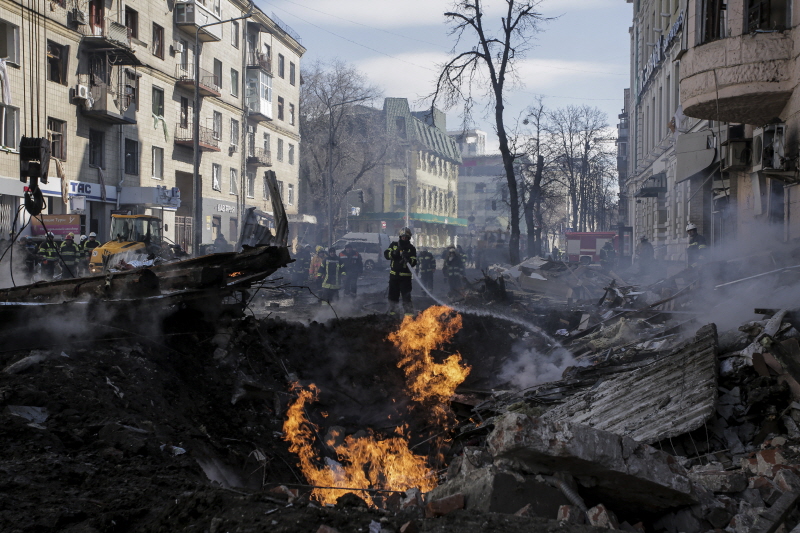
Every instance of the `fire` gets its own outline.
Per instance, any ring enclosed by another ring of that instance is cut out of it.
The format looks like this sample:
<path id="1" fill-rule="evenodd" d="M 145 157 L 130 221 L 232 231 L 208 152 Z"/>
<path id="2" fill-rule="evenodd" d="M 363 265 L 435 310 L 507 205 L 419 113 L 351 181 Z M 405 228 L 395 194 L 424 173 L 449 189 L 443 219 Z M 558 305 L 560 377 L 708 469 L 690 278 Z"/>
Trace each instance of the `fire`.
<path id="1" fill-rule="evenodd" d="M 313 445 L 317 427 L 305 418 L 305 406 L 317 399 L 319 390 L 313 383 L 307 390 L 296 384 L 292 387 L 299 397 L 289 408 L 284 426 L 285 439 L 291 443 L 289 451 L 298 455 L 300 461 L 299 465 L 308 482 L 319 487 L 333 487 L 313 489 L 312 496 L 323 504 L 333 503 L 350 489 L 380 489 L 401 491 L 416 487 L 425 492 L 433 489 L 437 483 L 423 456 L 416 455 L 409 450 L 407 437 L 403 434 L 403 428 L 396 428 L 394 436 L 378 441 L 374 435 L 356 438 L 352 436 L 345 437 L 343 443 L 335 446 L 333 441 L 325 443 L 334 448 L 338 463 L 331 461 L 321 465 Z M 359 495 L 370 505 L 374 505 L 370 492 L 363 492 Z"/>
<path id="2" fill-rule="evenodd" d="M 449 356 L 441 363 L 434 362 L 431 352 L 444 346 L 462 328 L 462 317 L 449 308 L 444 306 L 432 306 L 415 317 L 405 317 L 399 330 L 389 335 L 389 340 L 399 348 L 403 357 L 396 365 L 406 373 L 406 385 L 413 400 L 422 404 L 430 409 L 432 421 L 446 427 L 450 418 L 448 403 L 457 388 L 469 374 L 471 367 L 462 364 L 461 356 L 457 352 Z"/>

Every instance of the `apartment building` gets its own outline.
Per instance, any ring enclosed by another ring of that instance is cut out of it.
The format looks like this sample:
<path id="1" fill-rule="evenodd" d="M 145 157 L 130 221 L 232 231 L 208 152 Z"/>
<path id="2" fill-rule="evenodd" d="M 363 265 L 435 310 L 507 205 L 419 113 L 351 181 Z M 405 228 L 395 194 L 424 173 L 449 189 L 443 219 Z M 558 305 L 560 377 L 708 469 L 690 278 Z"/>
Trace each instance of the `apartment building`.
<path id="1" fill-rule="evenodd" d="M 111 212 L 147 213 L 163 216 L 165 236 L 193 251 L 193 226 L 202 225 L 202 243 L 210 243 L 221 233 L 230 241 L 237 240 L 242 212 L 249 207 L 272 212 L 263 172 L 270 167 L 277 173 L 288 214 L 297 216 L 299 130 L 297 122 L 300 59 L 305 51 L 298 38 L 288 26 L 256 9 L 246 18 L 250 5 L 239 0 L 188 0 L 165 3 L 149 0 L 125 3 L 118 0 L 53 0 L 36 12 L 16 2 L 0 1 L 0 50 L 5 66 L 2 144 L 0 155 L 0 229 L 9 230 L 22 195 L 17 150 L 21 136 L 50 138 L 52 151 L 49 182 L 41 187 L 48 199 L 47 214 L 78 214 L 84 234 L 94 230 L 106 241 Z M 193 120 L 199 120 L 200 187 L 196 189 L 193 177 Z M 195 83 L 200 96 L 200 108 L 194 109 Z M 196 54 L 200 65 L 195 73 Z"/>
<path id="2" fill-rule="evenodd" d="M 467 220 L 458 217 L 458 192 L 457 185 L 461 156 L 456 144 L 447 134 L 445 114 L 439 110 L 412 112 L 406 98 L 386 98 L 382 110 L 371 110 L 373 119 L 382 123 L 390 139 L 392 151 L 397 156 L 371 174 L 364 184 L 364 206 L 361 213 L 348 219 L 352 231 L 397 233 L 403 226 L 410 226 L 414 232 L 414 241 L 417 246 L 441 247 L 454 242 L 458 229 L 467 227 Z M 406 208 L 410 217 L 406 222 Z"/>
<path id="3" fill-rule="evenodd" d="M 736 243 L 762 249 L 771 243 L 795 240 L 800 236 L 798 168 L 800 128 L 800 63 L 795 46 L 800 38 L 800 17 L 796 2 L 785 0 L 730 0 L 719 2 L 687 0 L 687 45 L 680 73 L 680 94 L 685 115 L 721 123 L 719 129 L 721 160 L 720 170 L 725 186 L 714 190 L 715 195 L 726 194 L 717 201 L 727 206 L 727 216 L 721 231 L 736 239 Z M 712 211 L 720 211 L 713 204 Z"/>
<path id="4" fill-rule="evenodd" d="M 715 146 L 714 122 L 685 116 L 679 88 L 682 66 L 687 49 L 687 30 L 695 21 L 687 10 L 685 0 L 626 0 L 633 5 L 633 23 L 630 29 L 631 53 L 631 82 L 619 123 L 618 160 L 620 180 L 620 211 L 622 223 L 633 227 L 635 243 L 643 236 L 653 242 L 658 259 L 683 261 L 688 240 L 685 231 L 686 224 L 692 222 L 711 238 L 706 230 L 711 228 L 713 190 L 721 188 L 721 180 L 709 180 L 714 161 L 718 161 Z"/>

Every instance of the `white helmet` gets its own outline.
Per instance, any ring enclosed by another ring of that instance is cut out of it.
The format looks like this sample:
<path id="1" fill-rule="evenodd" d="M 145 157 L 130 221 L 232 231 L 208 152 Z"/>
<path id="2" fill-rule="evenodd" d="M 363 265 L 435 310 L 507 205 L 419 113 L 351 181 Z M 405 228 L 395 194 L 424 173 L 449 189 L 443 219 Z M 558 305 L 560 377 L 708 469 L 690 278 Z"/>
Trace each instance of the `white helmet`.
<path id="1" fill-rule="evenodd" d="M 83 242 L 87 240 L 89 238 L 85 235 L 82 235 L 80 238 L 80 242 Z"/>
<path id="2" fill-rule="evenodd" d="M 688 223 L 686 227 L 686 232 L 688 232 L 692 230 L 696 230 L 697 228 L 697 226 L 696 225 L 692 223 Z"/>
<path id="3" fill-rule="evenodd" d="M 55 236 L 53 232 L 51 231 L 47 233 L 47 237 L 54 238 Z"/>
<path id="4" fill-rule="evenodd" d="M 87 236 L 91 237 L 95 237 L 97 236 L 95 232 L 92 232 Z"/>

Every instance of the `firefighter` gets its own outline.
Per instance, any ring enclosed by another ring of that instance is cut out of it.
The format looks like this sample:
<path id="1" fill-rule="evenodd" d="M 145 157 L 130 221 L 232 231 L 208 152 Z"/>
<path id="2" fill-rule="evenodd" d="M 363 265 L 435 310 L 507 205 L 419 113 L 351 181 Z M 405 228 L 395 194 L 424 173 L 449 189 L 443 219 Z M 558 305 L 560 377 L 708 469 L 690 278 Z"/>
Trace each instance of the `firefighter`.
<path id="1" fill-rule="evenodd" d="M 82 255 L 82 251 L 79 245 L 74 242 L 75 234 L 70 231 L 62 243 L 59 252 L 62 268 L 62 279 L 74 278 L 78 276 L 78 264 Z"/>
<path id="2" fill-rule="evenodd" d="M 319 275 L 321 279 L 322 292 L 320 296 L 322 300 L 330 303 L 339 299 L 339 290 L 346 273 L 343 262 L 337 255 L 334 247 L 330 247 L 327 256 L 319 269 Z"/>
<path id="3" fill-rule="evenodd" d="M 346 275 L 344 278 L 344 296 L 354 298 L 357 296 L 357 280 L 363 270 L 363 261 L 361 256 L 353 247 L 352 243 L 347 243 L 344 250 L 338 255 L 344 266 Z"/>
<path id="4" fill-rule="evenodd" d="M 53 279 L 55 266 L 58 260 L 58 246 L 55 242 L 53 232 L 48 232 L 45 240 L 38 246 L 37 255 L 41 256 L 42 270 L 42 274 L 45 279 Z"/>
<path id="5" fill-rule="evenodd" d="M 416 249 L 411 243 L 412 232 L 409 227 L 400 228 L 398 241 L 394 241 L 384 252 L 384 257 L 391 262 L 388 294 L 389 314 L 393 315 L 402 295 L 404 314 L 408 316 L 413 315 L 413 306 L 411 298 L 412 286 L 412 274 L 410 269 L 417 265 Z"/>
<path id="6" fill-rule="evenodd" d="M 654 248 L 646 236 L 642 236 L 639 244 L 637 248 L 637 253 L 639 261 L 639 270 L 641 273 L 645 273 L 649 271 L 654 261 Z"/>
<path id="7" fill-rule="evenodd" d="M 421 277 L 421 282 L 428 290 L 432 291 L 434 284 L 434 273 L 436 269 L 436 260 L 432 253 L 427 248 L 423 248 L 418 258 L 418 262 L 416 268 L 416 273 Z"/>
<path id="8" fill-rule="evenodd" d="M 292 282 L 295 285 L 303 285 L 307 282 L 311 259 L 311 255 L 307 245 L 300 244 L 298 247 L 295 258 L 295 267 L 293 271 Z"/>
<path id="9" fill-rule="evenodd" d="M 24 271 L 26 282 L 32 282 L 34 277 L 36 263 L 40 260 L 37 255 L 37 245 L 26 236 L 21 236 L 16 243 L 18 243 L 16 252 L 24 265 Z"/>
<path id="10" fill-rule="evenodd" d="M 553 246 L 551 253 L 551 257 L 553 261 L 561 261 L 561 253 L 558 247 L 557 246 Z"/>
<path id="11" fill-rule="evenodd" d="M 707 245 L 704 236 L 698 234 L 697 227 L 694 223 L 690 223 L 686 225 L 686 230 L 689 237 L 689 245 L 687 248 L 687 260 L 689 268 L 694 268 L 704 261 L 705 257 L 705 252 Z"/>
<path id="12" fill-rule="evenodd" d="M 465 271 L 463 261 L 460 255 L 454 247 L 450 246 L 447 250 L 447 258 L 444 263 L 442 271 L 449 288 L 448 297 L 454 298 L 460 295 L 460 291 L 462 287 L 462 281 L 465 275 Z"/>
<path id="13" fill-rule="evenodd" d="M 611 241 L 607 241 L 603 247 L 600 251 L 600 262 L 602 267 L 604 271 L 609 271 L 613 269 L 615 265 L 616 256 L 616 252 L 613 245 Z"/>
<path id="14" fill-rule="evenodd" d="M 326 258 L 326 255 L 323 247 L 319 245 L 315 248 L 316 252 L 311 259 L 309 269 L 309 281 L 314 289 L 319 289 L 321 286 L 321 278 L 319 274 L 319 270 Z"/>

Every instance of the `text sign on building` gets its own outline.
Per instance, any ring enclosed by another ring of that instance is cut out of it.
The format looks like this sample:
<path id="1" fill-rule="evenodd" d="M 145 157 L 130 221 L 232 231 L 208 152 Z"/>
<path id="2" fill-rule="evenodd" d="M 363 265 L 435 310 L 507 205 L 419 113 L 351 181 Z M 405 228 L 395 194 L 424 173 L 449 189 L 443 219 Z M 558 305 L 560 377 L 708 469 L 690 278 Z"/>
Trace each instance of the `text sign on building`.
<path id="1" fill-rule="evenodd" d="M 226 204 L 218 203 L 216 207 L 217 212 L 226 213 L 234 213 L 236 212 L 236 208 L 237 207 Z"/>
<path id="2" fill-rule="evenodd" d="M 41 221 L 37 218 L 32 218 L 31 223 L 31 231 L 33 236 L 45 235 L 48 230 L 58 236 L 59 235 L 64 236 L 71 232 L 76 234 L 80 233 L 81 226 L 80 221 L 80 215 L 74 214 L 67 214 L 65 215 L 41 215 Z"/>

